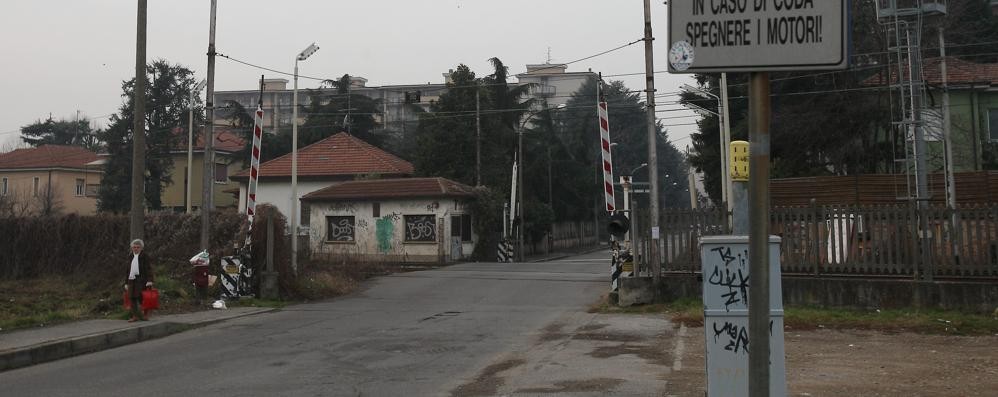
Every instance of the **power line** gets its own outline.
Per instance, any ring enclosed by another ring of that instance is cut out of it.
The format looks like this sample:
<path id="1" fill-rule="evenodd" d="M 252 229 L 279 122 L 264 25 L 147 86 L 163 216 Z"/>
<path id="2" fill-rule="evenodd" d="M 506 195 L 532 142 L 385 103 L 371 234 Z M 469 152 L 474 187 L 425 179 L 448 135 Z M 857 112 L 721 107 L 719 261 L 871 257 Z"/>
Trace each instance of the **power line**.
<path id="1" fill-rule="evenodd" d="M 569 65 L 611 53 L 643 41 L 645 39 L 639 39 L 623 45 L 565 63 L 561 63 L 544 68 L 536 69 L 530 72 L 544 71 L 545 70 L 559 68 L 563 65 Z M 220 57 L 251 67 L 276 73 L 288 76 L 294 76 L 294 74 L 258 65 L 245 61 L 220 53 L 215 53 Z M 321 81 L 337 81 L 339 78 L 321 78 L 298 74 L 299 78 Z M 506 79 L 515 77 L 517 74 L 508 75 Z M 490 85 L 506 85 L 503 83 L 496 83 Z M 450 88 L 461 88 L 459 87 L 447 87 Z M 487 86 L 485 84 L 477 86 Z"/>

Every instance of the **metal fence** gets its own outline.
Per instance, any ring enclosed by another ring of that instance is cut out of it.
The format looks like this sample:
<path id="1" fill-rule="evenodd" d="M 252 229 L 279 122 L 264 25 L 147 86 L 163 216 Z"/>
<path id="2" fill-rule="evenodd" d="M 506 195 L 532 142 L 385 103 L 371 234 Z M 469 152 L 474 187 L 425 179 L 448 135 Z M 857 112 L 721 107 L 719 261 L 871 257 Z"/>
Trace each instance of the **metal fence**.
<path id="1" fill-rule="evenodd" d="M 780 260 L 783 274 L 896 276 L 922 279 L 945 278 L 998 278 L 998 206 L 966 206 L 950 209 L 940 206 L 918 209 L 913 205 L 878 205 L 872 206 L 773 207 L 770 212 L 771 234 L 782 237 Z M 667 210 L 662 213 L 659 246 L 664 271 L 681 272 L 700 272 L 699 237 L 706 235 L 729 234 L 723 210 L 713 208 L 697 210 Z M 635 212 L 635 230 L 639 230 L 635 244 L 640 259 L 647 258 L 647 244 L 650 240 L 647 213 Z"/>

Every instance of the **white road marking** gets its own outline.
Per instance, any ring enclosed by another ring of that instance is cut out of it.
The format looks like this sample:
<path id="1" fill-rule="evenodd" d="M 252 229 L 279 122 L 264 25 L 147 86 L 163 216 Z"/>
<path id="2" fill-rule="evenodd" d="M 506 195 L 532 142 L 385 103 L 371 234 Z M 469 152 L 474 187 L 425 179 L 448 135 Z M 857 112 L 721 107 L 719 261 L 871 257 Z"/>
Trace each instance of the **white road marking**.
<path id="1" fill-rule="evenodd" d="M 682 368 L 682 357 L 684 353 L 685 348 L 685 344 L 684 339 L 685 338 L 687 329 L 684 324 L 681 324 L 678 332 L 676 345 L 673 353 L 674 357 L 673 368 L 672 366 L 673 371 L 680 371 Z"/>

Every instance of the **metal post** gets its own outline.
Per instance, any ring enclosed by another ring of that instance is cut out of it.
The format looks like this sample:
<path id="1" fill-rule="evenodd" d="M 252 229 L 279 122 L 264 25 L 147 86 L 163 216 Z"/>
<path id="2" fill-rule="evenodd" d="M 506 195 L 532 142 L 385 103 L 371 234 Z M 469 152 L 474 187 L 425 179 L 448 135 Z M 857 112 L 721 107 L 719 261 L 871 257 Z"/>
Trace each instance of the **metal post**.
<path id="1" fill-rule="evenodd" d="M 517 194 L 517 215 L 519 219 L 519 223 L 517 227 L 517 254 L 518 262 L 524 262 L 524 232 L 525 226 L 523 192 L 524 185 L 523 180 L 523 170 L 525 163 L 523 160 L 523 133 L 524 125 L 522 122 L 518 131 L 517 158 L 517 181 L 518 185 Z"/>
<path id="2" fill-rule="evenodd" d="M 476 186 L 482 186 L 481 177 L 481 135 L 480 112 L 480 90 L 476 89 Z"/>
<path id="3" fill-rule="evenodd" d="M 950 98 L 948 88 L 948 83 L 945 46 L 944 33 L 944 28 L 939 26 L 939 40 L 943 97 L 942 105 L 943 109 L 943 127 L 945 151 L 946 173 L 946 199 L 947 207 L 952 211 L 950 237 L 953 255 L 957 257 L 957 261 L 959 261 L 959 243 L 956 239 L 959 233 L 955 232 L 959 229 L 959 218 L 955 212 L 956 206 L 956 197 L 954 171 L 955 173 L 952 145 L 951 119 L 950 108 Z"/>
<path id="4" fill-rule="evenodd" d="M 185 192 L 185 213 L 190 214 L 192 211 L 191 197 L 192 193 L 192 186 L 193 144 L 194 136 L 193 132 L 194 124 L 194 103 L 196 99 L 196 94 L 199 93 L 206 83 L 207 81 L 203 80 L 192 88 L 190 95 L 188 147 L 188 153 Z"/>
<path id="5" fill-rule="evenodd" d="M 769 266 L 769 172 L 770 150 L 770 83 L 768 73 L 762 72 L 753 72 L 750 78 L 749 92 L 750 158 L 749 201 L 750 209 L 749 241 L 750 279 L 749 304 L 749 335 L 750 339 L 749 360 L 749 397 L 768 397 L 770 390 L 770 378 L 769 363 L 770 359 Z"/>
<path id="6" fill-rule="evenodd" d="M 211 0 L 209 41 L 208 54 L 206 104 L 206 124 L 204 140 L 203 183 L 201 210 L 201 248 L 207 251 L 210 247 L 210 215 L 212 207 L 212 194 L 214 179 L 213 145 L 214 89 L 215 65 L 215 36 L 217 0 Z"/>
<path id="7" fill-rule="evenodd" d="M 655 113 L 653 51 L 653 37 L 652 33 L 650 0 L 644 0 L 644 24 L 646 95 L 648 161 L 650 184 L 650 200 L 649 204 L 651 220 L 650 225 L 653 232 L 649 252 L 649 260 L 653 274 L 655 300 L 658 299 L 658 286 L 660 282 L 661 272 L 658 256 L 659 241 L 655 232 L 659 230 L 659 195 L 657 149 L 657 137 Z"/>
<path id="8" fill-rule="evenodd" d="M 695 169 L 692 164 L 688 164 L 689 166 L 688 173 L 688 189 L 690 196 L 690 201 L 691 209 L 698 209 L 698 204 L 696 188 Z M 690 151 L 688 145 L 686 148 L 686 154 L 687 164 L 689 159 Z"/>
<path id="9" fill-rule="evenodd" d="M 723 180 L 722 193 L 723 199 L 726 203 L 726 209 L 728 213 L 727 219 L 730 227 L 732 220 L 731 215 L 733 211 L 733 192 L 732 179 L 729 173 L 730 151 L 731 134 L 730 129 L 730 115 L 728 103 L 728 94 L 727 73 L 721 73 L 720 100 L 719 118 L 723 119 L 721 131 L 722 168 L 723 168 L 722 174 Z"/>
<path id="10" fill-rule="evenodd" d="M 913 111 L 912 117 L 914 125 L 916 181 L 916 203 L 918 211 L 918 234 L 921 248 L 919 258 L 921 265 L 922 276 L 930 282 L 933 277 L 933 264 L 929 258 L 929 253 L 931 246 L 928 235 L 927 218 L 926 210 L 929 198 L 927 176 L 927 147 L 924 134 L 925 132 L 921 112 L 923 108 L 923 99 L 921 93 L 924 87 L 922 76 L 921 56 L 917 53 L 911 57 L 911 77 L 914 90 L 918 90 L 918 94 L 913 94 Z M 919 51 L 921 33 L 917 31 L 909 31 L 914 37 L 914 51 Z"/>
<path id="11" fill-rule="evenodd" d="M 620 176 L 620 182 L 623 193 L 624 214 L 630 219 L 634 219 L 631 209 L 631 184 L 632 176 Z M 630 230 L 624 234 L 623 240 L 625 244 L 625 247 L 630 248 Z"/>
<path id="12" fill-rule="evenodd" d="M 297 183 L 298 117 L 298 57 L 296 57 L 294 70 L 293 97 L 292 136 L 292 156 L 291 183 L 292 191 L 290 199 L 291 201 L 291 212 L 290 216 L 291 222 L 291 264 L 292 272 L 297 276 L 297 240 L 298 214 Z"/>
<path id="13" fill-rule="evenodd" d="M 136 49 L 135 68 L 135 81 L 133 91 L 134 110 L 133 115 L 133 154 L 131 184 L 130 227 L 130 235 L 132 239 L 144 238 L 144 230 L 145 194 L 144 190 L 145 160 L 145 135 L 146 67 L 147 19 L 147 0 L 139 0 L 137 10 Z"/>
<path id="14" fill-rule="evenodd" d="M 191 195 L 192 173 L 193 149 L 193 131 L 194 95 L 195 95 L 193 89 L 190 95 L 189 124 L 188 137 L 188 154 L 185 187 L 185 214 L 191 214 Z"/>

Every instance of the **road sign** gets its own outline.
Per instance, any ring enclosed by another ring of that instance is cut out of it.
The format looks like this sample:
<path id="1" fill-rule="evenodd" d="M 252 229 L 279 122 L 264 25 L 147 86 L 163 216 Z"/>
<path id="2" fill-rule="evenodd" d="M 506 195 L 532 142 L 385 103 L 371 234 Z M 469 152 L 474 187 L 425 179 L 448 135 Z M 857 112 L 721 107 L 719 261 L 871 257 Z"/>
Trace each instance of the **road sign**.
<path id="1" fill-rule="evenodd" d="M 848 0 L 675 0 L 669 2 L 669 30 L 668 41 L 670 73 L 729 72 L 845 69 L 848 65 L 849 26 L 848 11 Z"/>

